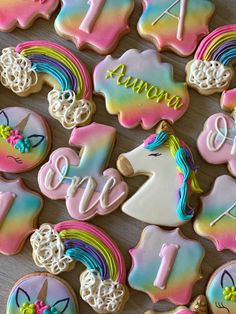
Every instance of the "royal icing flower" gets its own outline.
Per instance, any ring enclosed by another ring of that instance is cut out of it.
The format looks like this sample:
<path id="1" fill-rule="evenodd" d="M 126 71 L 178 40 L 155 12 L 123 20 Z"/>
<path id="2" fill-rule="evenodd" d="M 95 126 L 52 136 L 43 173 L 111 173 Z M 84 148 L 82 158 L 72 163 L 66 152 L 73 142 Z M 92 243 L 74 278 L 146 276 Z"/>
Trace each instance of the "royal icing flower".
<path id="1" fill-rule="evenodd" d="M 5 138 L 3 139 L 7 139 L 10 135 L 11 127 L 9 126 L 4 125 L 0 125 L 0 137 Z"/>
<path id="2" fill-rule="evenodd" d="M 49 309 L 51 308 L 42 301 L 37 301 L 36 303 L 35 301 L 36 310 L 35 314 L 44 314 L 44 311 Z"/>
<path id="3" fill-rule="evenodd" d="M 36 308 L 35 304 L 24 303 L 22 306 L 21 308 L 20 306 L 20 313 L 25 314 L 35 314 L 35 310 Z"/>
<path id="4" fill-rule="evenodd" d="M 7 142 L 12 145 L 15 146 L 13 145 L 17 144 L 18 140 L 23 139 L 23 136 L 21 135 L 19 130 L 10 130 L 10 134 L 8 138 L 7 137 Z"/>
<path id="5" fill-rule="evenodd" d="M 29 152 L 31 147 L 30 140 L 27 138 L 23 138 L 25 139 L 21 139 L 16 142 L 18 143 L 14 145 L 14 149 L 15 148 L 21 152 L 19 153 L 27 153 Z"/>
<path id="6" fill-rule="evenodd" d="M 51 307 L 50 309 L 44 310 L 44 314 L 59 314 L 61 313 L 57 311 L 55 307 Z"/>
<path id="7" fill-rule="evenodd" d="M 225 287 L 224 291 L 223 289 L 223 294 L 226 301 L 231 301 L 236 302 L 236 287 L 234 286 L 230 287 Z"/>

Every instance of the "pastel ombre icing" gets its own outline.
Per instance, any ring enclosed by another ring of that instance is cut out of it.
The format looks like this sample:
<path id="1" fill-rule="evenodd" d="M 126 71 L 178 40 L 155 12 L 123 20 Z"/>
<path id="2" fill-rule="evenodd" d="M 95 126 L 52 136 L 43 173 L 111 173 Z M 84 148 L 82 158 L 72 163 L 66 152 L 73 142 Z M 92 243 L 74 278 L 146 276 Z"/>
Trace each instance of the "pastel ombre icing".
<path id="1" fill-rule="evenodd" d="M 49 108 L 49 112 L 55 119 L 59 120 L 64 127 L 70 129 L 78 125 L 83 125 L 89 123 L 92 115 L 95 111 L 95 107 L 92 101 L 92 91 L 90 77 L 85 67 L 77 57 L 67 49 L 60 45 L 49 41 L 31 41 L 17 45 L 16 48 L 7 48 L 3 49 L 0 59 L 0 78 L 2 84 L 20 96 L 26 96 L 32 93 L 38 92 L 42 87 L 44 82 L 53 87 L 53 90 L 49 92 L 48 96 Z"/>
<path id="2" fill-rule="evenodd" d="M 104 313 L 116 313 L 122 308 L 127 299 L 127 289 L 125 285 L 126 275 L 126 271 L 123 257 L 117 245 L 100 229 L 90 224 L 77 221 L 66 221 L 53 226 L 44 223 L 31 237 L 31 244 L 33 248 L 33 257 L 37 266 L 45 268 L 50 272 L 56 274 L 70 270 L 77 261 L 81 262 L 86 266 L 86 270 L 81 273 L 80 280 L 81 286 L 80 290 L 81 298 L 85 301 L 96 311 Z"/>

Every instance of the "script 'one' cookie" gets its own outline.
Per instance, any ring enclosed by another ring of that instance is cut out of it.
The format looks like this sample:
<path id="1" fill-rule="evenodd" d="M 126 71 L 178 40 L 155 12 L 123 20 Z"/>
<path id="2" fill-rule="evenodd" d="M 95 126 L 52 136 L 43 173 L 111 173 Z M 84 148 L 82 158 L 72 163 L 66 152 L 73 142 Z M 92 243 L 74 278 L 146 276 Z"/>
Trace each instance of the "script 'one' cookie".
<path id="1" fill-rule="evenodd" d="M 149 129 L 156 125 L 160 120 L 165 119 L 173 123 L 183 115 L 188 108 L 189 100 L 188 92 L 185 83 L 179 83 L 173 80 L 173 69 L 171 65 L 166 63 L 162 63 L 159 54 L 154 50 L 147 50 L 142 52 L 132 49 L 127 51 L 119 58 L 115 60 L 112 56 L 108 56 L 94 68 L 94 86 L 95 92 L 104 96 L 107 110 L 110 114 L 117 115 L 121 125 L 127 128 L 132 128 L 140 124 L 145 129 Z"/>
<path id="2" fill-rule="evenodd" d="M 199 40 L 207 34 L 209 33 L 208 27 L 208 23 L 214 12 L 215 6 L 211 0 L 152 0 L 142 0 L 143 8 L 144 6 L 143 13 L 138 23 L 138 30 L 140 35 L 146 39 L 152 41 L 160 51 L 165 50 L 172 50 L 182 56 L 187 56 L 193 53 Z"/>
<path id="3" fill-rule="evenodd" d="M 16 282 L 10 293 L 7 304 L 6 314 L 79 314 L 79 310 L 76 296 L 73 290 L 67 282 L 60 278 L 44 272 L 36 272 L 24 276 Z"/>
<path id="4" fill-rule="evenodd" d="M 197 281 L 203 277 L 200 274 L 200 268 L 205 252 L 203 247 L 198 242 L 185 238 L 181 233 L 179 229 L 168 231 L 162 229 L 156 226 L 150 225 L 143 230 L 139 243 L 130 252 L 132 259 L 132 266 L 128 278 L 129 285 L 134 289 L 147 293 L 151 299 L 153 303 L 163 300 L 167 300 L 177 305 L 182 305 L 186 304 L 190 301 L 192 294 L 192 288 Z"/>
<path id="5" fill-rule="evenodd" d="M 231 260 L 233 261 L 228 262 L 220 267 L 214 272 L 209 281 L 207 285 L 206 291 L 206 295 L 209 306 L 210 314 L 220 314 L 225 313 L 232 314 L 236 313 L 236 275 L 235 277 L 236 269 L 236 260 Z"/>
<path id="6" fill-rule="evenodd" d="M 121 37 L 129 32 L 129 18 L 134 8 L 135 0 L 62 0 L 62 7 L 55 21 L 55 29 L 59 35 L 74 42 L 79 49 L 90 48 L 101 54 L 108 54 L 117 46 Z"/>
<path id="7" fill-rule="evenodd" d="M 120 155 L 117 161 L 117 166 L 119 170 L 124 176 L 131 177 L 139 175 L 144 175 L 150 177 L 137 192 L 126 201 L 122 206 L 122 211 L 131 216 L 147 223 L 165 226 L 175 227 L 185 223 L 193 217 L 194 211 L 189 204 L 189 200 L 192 193 L 200 193 L 201 191 L 196 178 L 196 169 L 191 152 L 187 145 L 176 136 L 168 123 L 163 120 L 159 125 L 156 132 L 148 137 L 140 146 L 129 152 Z"/>
<path id="8" fill-rule="evenodd" d="M 105 314 L 106 313 L 121 313 L 124 306 L 128 298 L 128 290 L 125 283 L 126 279 L 126 271 L 124 259 L 118 247 L 110 237 L 102 230 L 88 223 L 76 221 L 65 221 L 55 225 L 43 224 L 31 237 L 31 243 L 33 250 L 33 257 L 34 261 L 38 267 L 44 268 L 52 274 L 59 274 L 62 272 L 71 270 L 75 265 L 76 262 L 81 262 L 87 268 L 80 274 L 80 294 L 83 300 L 89 304 L 97 313 Z"/>
<path id="9" fill-rule="evenodd" d="M 51 146 L 51 133 L 46 120 L 38 114 L 28 109 L 21 107 L 8 107 L 0 110 L 0 172 L 18 173 L 30 170 L 38 166 L 46 157 Z"/>
<path id="10" fill-rule="evenodd" d="M 196 232 L 201 236 L 205 237 L 212 241 L 215 245 L 218 251 L 228 249 L 235 253 L 236 253 L 236 184 L 236 180 L 228 175 L 223 175 L 216 178 L 212 190 L 207 194 L 201 197 L 202 208 L 201 211 L 197 217 L 194 222 L 194 228 Z"/>

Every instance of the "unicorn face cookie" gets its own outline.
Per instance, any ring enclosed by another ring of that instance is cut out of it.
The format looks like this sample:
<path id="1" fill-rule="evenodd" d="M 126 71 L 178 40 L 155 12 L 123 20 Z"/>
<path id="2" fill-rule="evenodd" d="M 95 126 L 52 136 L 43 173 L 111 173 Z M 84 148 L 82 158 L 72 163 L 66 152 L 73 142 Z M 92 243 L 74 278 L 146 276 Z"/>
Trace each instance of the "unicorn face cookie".
<path id="1" fill-rule="evenodd" d="M 205 160 L 209 163 L 214 164 L 227 164 L 229 170 L 232 175 L 236 177 L 236 129 L 235 120 L 230 116 L 222 113 L 218 113 L 211 116 L 206 120 L 203 130 L 199 136 L 197 141 L 197 145 L 199 152 L 203 158 Z"/>
<path id="2" fill-rule="evenodd" d="M 211 240 L 215 245 L 218 251 L 228 249 L 235 253 L 236 253 L 236 207 L 236 202 L 235 198 L 236 192 L 236 180 L 228 175 L 222 175 L 217 178 L 214 183 L 212 190 L 208 194 L 201 197 L 202 209 L 200 213 L 195 220 L 194 224 L 194 228 L 196 232 L 201 236 L 205 237 Z"/>
<path id="3" fill-rule="evenodd" d="M 34 20 L 39 17 L 42 17 L 48 20 L 50 16 L 59 4 L 59 0 L 0 0 L 0 31 L 12 31 L 16 27 L 24 29 L 30 27 Z"/>
<path id="4" fill-rule="evenodd" d="M 53 88 L 48 94 L 49 112 L 51 116 L 59 121 L 65 129 L 71 129 L 77 126 L 82 126 L 90 123 L 92 116 L 95 111 L 95 106 L 92 100 L 92 88 L 89 74 L 86 68 L 76 56 L 67 49 L 60 45 L 53 42 L 45 41 L 31 41 L 20 44 L 14 48 L 7 48 L 3 49 L 0 59 L 0 80 L 3 85 L 11 90 L 19 96 L 25 96 L 40 91 L 44 83 Z"/>
<path id="5" fill-rule="evenodd" d="M 116 169 L 110 168 L 104 169 L 111 154 L 115 140 L 116 130 L 112 127 L 95 123 L 93 123 L 88 126 L 80 128 L 74 129 L 70 138 L 70 144 L 77 147 L 82 148 L 79 156 L 72 148 L 59 148 L 51 154 L 50 159 L 40 170 L 38 176 L 39 186 L 43 194 L 52 199 L 65 199 L 68 211 L 72 218 L 80 220 L 86 220 L 91 218 L 97 214 L 104 215 L 110 213 L 120 206 L 127 196 L 128 192 L 128 187 L 121 177 Z"/>
<path id="6" fill-rule="evenodd" d="M 224 313 L 233 314 L 236 312 L 236 301 L 235 303 L 236 297 L 235 287 L 236 281 L 235 275 L 236 269 L 236 260 L 233 260 L 223 265 L 214 272 L 209 281 L 206 290 L 206 295 L 210 310 L 211 314 L 220 314 Z"/>
<path id="7" fill-rule="evenodd" d="M 182 56 L 187 56 L 192 54 L 196 47 L 199 40 L 207 34 L 208 34 L 208 23 L 214 12 L 215 6 L 211 0 L 157 0 L 159 1 L 151 0 L 142 0 L 143 6 L 143 13 L 138 23 L 138 30 L 140 35 L 146 39 L 152 41 L 160 51 L 165 50 L 172 50 Z"/>
<path id="8" fill-rule="evenodd" d="M 0 171 L 4 172 L 17 173 L 24 172 L 36 167 L 46 158 L 51 145 L 51 135 L 49 127 L 45 119 L 33 111 L 20 107 L 8 107 L 10 108 L 0 109 L 0 144 L 1 148 L 0 153 Z"/>
<path id="9" fill-rule="evenodd" d="M 60 12 L 55 21 L 55 29 L 59 35 L 74 42 L 79 49 L 90 48 L 101 54 L 108 54 L 117 46 L 120 39 L 123 35 L 129 32 L 128 20 L 134 8 L 134 0 L 90 0 L 86 1 L 82 0 L 62 0 L 62 7 Z"/>
<path id="10" fill-rule="evenodd" d="M 12 289 L 9 296 L 7 304 L 6 314 L 44 314 L 75 314 L 79 313 L 78 305 L 75 293 L 74 292 L 67 282 L 60 278 L 44 272 L 36 272 L 27 275 L 18 280 Z"/>
<path id="11" fill-rule="evenodd" d="M 189 205 L 189 198 L 193 192 L 202 192 L 195 177 L 196 168 L 190 151 L 186 144 L 180 140 L 174 134 L 169 124 L 164 121 L 160 123 L 156 134 L 152 134 L 138 147 L 127 153 L 120 155 L 117 162 L 117 166 L 120 172 L 125 176 L 145 175 L 149 177 L 147 181 L 135 194 L 122 205 L 122 211 L 131 216 L 147 223 L 173 227 L 178 226 L 186 222 L 192 218 L 194 213 L 192 208 Z"/>
<path id="12" fill-rule="evenodd" d="M 9 255 L 17 254 L 21 249 L 28 235 L 33 232 L 36 225 L 37 219 L 43 205 L 42 197 L 39 194 L 32 191 L 24 184 L 23 180 L 19 178 L 15 180 L 7 180 L 0 176 L 0 251 L 2 254 Z"/>
<path id="13" fill-rule="evenodd" d="M 111 114 L 117 115 L 121 125 L 127 128 L 132 128 L 140 124 L 145 129 L 149 129 L 156 125 L 160 120 L 165 119 L 173 123 L 183 115 L 188 108 L 189 100 L 188 92 L 185 84 L 175 82 L 173 78 L 173 70 L 172 66 L 166 63 L 161 63 L 159 55 L 155 50 L 148 50 L 141 52 L 132 48 L 126 52 L 118 59 L 114 59 L 109 55 L 100 63 L 96 67 L 94 73 L 94 84 L 95 92 L 101 94 L 105 97 L 107 111 Z"/>
<path id="14" fill-rule="evenodd" d="M 123 257 L 117 245 L 100 229 L 88 223 L 76 221 L 66 221 L 53 226 L 44 223 L 31 237 L 31 243 L 33 250 L 33 258 L 37 266 L 44 268 L 52 274 L 58 274 L 64 271 L 68 271 L 78 262 L 83 263 L 86 268 L 80 276 L 80 294 L 83 300 L 89 304 L 97 313 L 114 313 L 121 312 L 128 297 L 128 290 L 125 284 L 126 278 L 126 271 Z"/>
<path id="15" fill-rule="evenodd" d="M 184 238 L 179 229 L 168 231 L 162 229 L 156 226 L 150 225 L 143 230 L 140 241 L 130 252 L 132 259 L 132 266 L 128 278 L 129 283 L 132 288 L 147 293 L 151 299 L 153 303 L 163 300 L 167 300 L 175 304 L 180 305 L 187 304 L 191 299 L 193 285 L 201 278 L 200 271 L 200 266 L 204 256 L 204 248 L 198 242 Z"/>

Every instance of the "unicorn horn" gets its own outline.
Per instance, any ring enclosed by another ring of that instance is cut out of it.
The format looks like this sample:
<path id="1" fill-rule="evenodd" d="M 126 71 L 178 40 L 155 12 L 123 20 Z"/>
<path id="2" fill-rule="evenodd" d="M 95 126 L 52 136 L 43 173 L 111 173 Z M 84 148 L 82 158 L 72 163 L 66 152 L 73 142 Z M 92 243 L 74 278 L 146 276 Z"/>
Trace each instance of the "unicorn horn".
<path id="1" fill-rule="evenodd" d="M 40 291 L 39 292 L 38 297 L 37 295 L 37 300 L 42 301 L 43 301 L 45 304 L 47 295 L 48 287 L 48 282 L 49 281 L 45 280 Z"/>
<path id="2" fill-rule="evenodd" d="M 161 132 L 162 131 L 164 131 L 170 135 L 174 135 L 174 132 L 171 125 L 170 124 L 170 123 L 165 120 L 164 120 L 159 123 L 158 124 L 156 130 L 156 132 L 157 134 Z"/>
<path id="3" fill-rule="evenodd" d="M 31 114 L 30 113 L 24 118 L 23 118 L 15 128 L 17 129 L 23 133 L 27 124 Z"/>
<path id="4" fill-rule="evenodd" d="M 203 295 L 199 295 L 201 296 L 196 297 L 194 301 L 192 303 L 190 307 L 190 311 L 191 310 L 196 312 L 196 314 L 207 314 L 208 312 L 206 297 Z"/>

